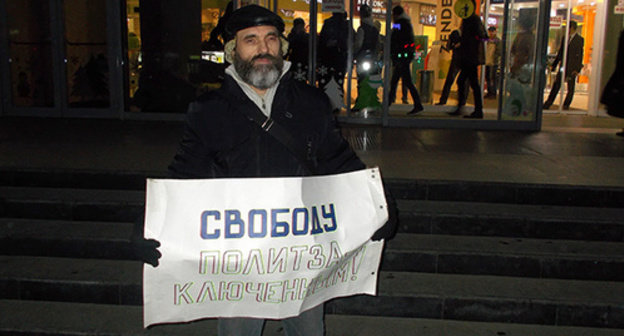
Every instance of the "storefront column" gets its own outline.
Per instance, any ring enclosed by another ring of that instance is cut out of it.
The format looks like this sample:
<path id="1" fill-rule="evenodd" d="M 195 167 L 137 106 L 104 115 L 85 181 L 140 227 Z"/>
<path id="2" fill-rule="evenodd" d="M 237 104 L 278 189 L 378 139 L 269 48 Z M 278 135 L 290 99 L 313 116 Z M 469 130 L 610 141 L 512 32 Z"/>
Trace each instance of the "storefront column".
<path id="1" fill-rule="evenodd" d="M 591 66 L 592 72 L 590 78 L 588 94 L 589 98 L 588 109 L 588 115 L 593 116 L 606 116 L 606 111 L 600 105 L 600 97 L 610 73 L 603 73 L 604 68 L 603 63 L 611 61 L 615 65 L 615 56 L 611 59 L 605 58 L 605 35 L 607 35 L 608 8 L 610 8 L 608 1 L 599 0 L 597 2 L 595 26 L 594 27 L 594 36 L 592 48 L 592 53 Z M 616 42 L 620 34 L 613 33 Z M 605 81 L 600 80 L 604 77 L 606 77 Z M 617 48 L 612 49 L 616 50 Z"/>
<path id="2" fill-rule="evenodd" d="M 10 69 L 8 59 L 8 25 L 7 23 L 8 19 L 5 4 L 5 0 L 0 0 L 0 72 L 0 117 L 6 114 L 5 110 L 8 108 L 9 84 L 9 73 Z"/>
<path id="3" fill-rule="evenodd" d="M 318 34 L 317 30 L 318 4 L 317 0 L 310 0 L 309 19 L 309 25 L 310 29 L 309 34 L 308 57 L 308 80 L 311 85 L 316 86 L 316 77 L 317 45 L 317 38 Z"/>
<path id="4" fill-rule="evenodd" d="M 392 11 L 392 0 L 386 0 L 386 28 L 384 38 L 383 63 L 383 88 L 382 101 L 382 126 L 389 126 L 389 90 L 390 82 L 391 78 L 392 66 L 390 59 L 390 38 L 392 26 L 392 19 L 391 15 Z"/>

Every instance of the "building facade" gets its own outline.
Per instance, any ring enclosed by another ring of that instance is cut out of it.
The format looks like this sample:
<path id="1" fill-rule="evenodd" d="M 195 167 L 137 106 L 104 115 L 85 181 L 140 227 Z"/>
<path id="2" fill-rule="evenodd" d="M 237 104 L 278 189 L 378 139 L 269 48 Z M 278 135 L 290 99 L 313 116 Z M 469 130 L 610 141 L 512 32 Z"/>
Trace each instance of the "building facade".
<path id="1" fill-rule="evenodd" d="M 446 105 L 437 105 L 451 61 L 451 53 L 446 48 L 448 35 L 461 24 L 462 8 L 469 8 L 470 0 L 375 1 L 371 0 L 330 1 L 290 0 L 258 1 L 196 0 L 0 0 L 0 73 L 0 115 L 5 116 L 81 117 L 127 119 L 182 119 L 189 102 L 202 92 L 218 87 L 225 67 L 221 29 L 231 9 L 253 3 L 272 9 L 286 21 L 286 35 L 290 33 L 295 19 L 303 19 L 308 43 L 306 64 L 292 67 L 294 75 L 314 85 L 323 87 L 335 103 L 338 118 L 343 122 L 420 127 L 540 130 L 542 115 L 547 113 L 604 115 L 599 96 L 614 68 L 618 36 L 623 27 L 623 9 L 616 0 L 598 1 L 591 0 L 477 1 L 473 7 L 486 28 L 495 27 L 500 52 L 496 62 L 494 80 L 497 96 L 488 95 L 484 101 L 484 119 L 470 120 L 447 115 L 456 108 L 457 91 L 454 83 Z M 406 115 L 413 101 L 398 86 L 396 102 L 389 102 L 389 88 L 393 65 L 389 38 L 393 27 L 390 9 L 401 4 L 412 24 L 415 37 L 415 52 L 411 67 L 412 77 L 426 109 L 415 117 Z M 584 38 L 581 70 L 576 73 L 574 99 L 564 110 L 564 97 L 569 89 L 565 81 L 549 109 L 541 109 L 559 73 L 565 73 L 565 67 L 551 68 L 559 50 L 563 49 L 561 65 L 567 63 L 571 21 L 577 24 L 576 34 Z M 320 38 L 326 20 L 332 16 L 332 12 L 344 12 L 345 19 L 352 29 L 345 31 L 347 46 L 340 54 L 343 66 L 327 66 L 321 56 L 324 40 Z M 378 48 L 373 55 L 373 70 L 361 70 L 366 63 L 356 49 L 356 35 L 362 23 L 359 10 L 362 3 L 372 7 L 372 19 L 380 33 Z M 481 67 L 481 95 L 487 94 L 485 67 Z M 471 92 L 465 112 L 471 112 Z"/>

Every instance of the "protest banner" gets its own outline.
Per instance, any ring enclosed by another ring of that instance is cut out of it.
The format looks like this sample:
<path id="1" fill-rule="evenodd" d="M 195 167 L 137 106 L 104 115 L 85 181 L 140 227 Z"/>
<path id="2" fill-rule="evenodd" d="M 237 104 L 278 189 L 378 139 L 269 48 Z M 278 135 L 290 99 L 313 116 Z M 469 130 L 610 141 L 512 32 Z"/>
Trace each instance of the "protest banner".
<path id="1" fill-rule="evenodd" d="M 219 179 L 188 180 L 149 179 L 147 184 L 146 203 L 145 238 L 160 240 L 162 256 L 159 267 L 144 265 L 144 326 L 161 323 L 185 322 L 203 318 L 230 317 L 246 317 L 279 319 L 295 316 L 332 298 L 361 294 L 376 295 L 377 275 L 384 241 L 374 242 L 369 239 L 388 219 L 387 207 L 379 170 L 374 168 L 343 174 L 309 177 Z"/>

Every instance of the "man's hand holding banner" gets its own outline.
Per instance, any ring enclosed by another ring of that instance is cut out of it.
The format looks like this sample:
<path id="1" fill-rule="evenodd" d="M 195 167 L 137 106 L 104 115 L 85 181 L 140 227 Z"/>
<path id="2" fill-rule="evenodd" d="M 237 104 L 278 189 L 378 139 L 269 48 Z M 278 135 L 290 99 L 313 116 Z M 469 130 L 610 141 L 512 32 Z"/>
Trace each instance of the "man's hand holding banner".
<path id="1" fill-rule="evenodd" d="M 246 317 L 279 319 L 295 316 L 332 298 L 361 294 L 375 295 L 378 269 L 384 241 L 374 242 L 369 239 L 388 220 L 387 207 L 379 170 L 374 168 L 344 174 L 312 177 L 187 180 L 148 180 L 147 188 L 145 238 L 160 241 L 162 257 L 158 268 L 144 265 L 144 325 L 174 322 L 184 322 L 202 318 L 227 317 Z"/>

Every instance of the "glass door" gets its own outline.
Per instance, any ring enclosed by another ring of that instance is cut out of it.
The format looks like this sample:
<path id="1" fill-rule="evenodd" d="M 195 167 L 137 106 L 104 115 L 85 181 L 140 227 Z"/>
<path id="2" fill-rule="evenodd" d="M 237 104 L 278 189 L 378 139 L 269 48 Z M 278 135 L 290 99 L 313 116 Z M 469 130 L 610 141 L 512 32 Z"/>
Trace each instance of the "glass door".
<path id="1" fill-rule="evenodd" d="M 6 34 L 6 51 L 8 58 L 8 66 L 3 67 L 2 72 L 6 71 L 6 75 L 3 75 L 3 82 L 7 84 L 3 93 L 8 114 L 23 115 L 39 115 L 53 114 L 57 105 L 58 91 L 53 80 L 59 76 L 54 70 L 53 63 L 59 59 L 54 52 L 53 36 L 51 22 L 53 11 L 51 1 L 24 0 L 5 0 L 3 13 L 7 19 L 4 34 Z"/>
<path id="2" fill-rule="evenodd" d="M 121 78 L 118 74 L 121 67 L 117 42 L 119 34 L 118 25 L 119 11 L 117 2 L 113 0 L 2 0 L 0 15 L 7 18 L 5 27 L 2 32 L 6 41 L 3 45 L 8 61 L 8 65 L 3 65 L 3 77 L 6 114 L 22 116 L 114 116 L 119 114 L 119 96 L 111 87 L 120 87 Z"/>
<path id="3" fill-rule="evenodd" d="M 564 0 L 552 2 L 547 54 L 549 66 L 546 72 L 547 84 L 544 99 L 544 109 L 545 113 L 587 114 L 590 98 L 588 93 L 591 74 L 592 50 L 593 39 L 597 8 L 596 2 L 588 0 Z"/>
<path id="4" fill-rule="evenodd" d="M 117 27 L 119 14 L 119 5 L 116 1 L 106 0 L 63 0 L 60 9 L 61 16 L 59 30 L 62 31 L 61 41 L 61 81 L 63 116 L 114 116 L 120 114 L 119 105 L 120 100 L 116 94 L 119 90 L 112 90 L 120 85 L 121 62 L 119 60 Z"/>
<path id="5" fill-rule="evenodd" d="M 525 121 L 537 123 L 541 120 L 542 91 L 544 83 L 543 70 L 545 66 L 543 63 L 544 37 L 548 22 L 547 8 L 549 4 L 545 1 L 505 1 L 505 18 L 503 43 L 504 47 L 504 78 L 502 86 L 503 94 L 499 103 L 499 114 L 501 120 Z"/>

